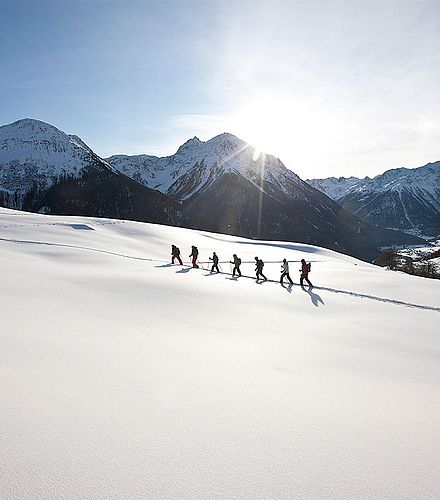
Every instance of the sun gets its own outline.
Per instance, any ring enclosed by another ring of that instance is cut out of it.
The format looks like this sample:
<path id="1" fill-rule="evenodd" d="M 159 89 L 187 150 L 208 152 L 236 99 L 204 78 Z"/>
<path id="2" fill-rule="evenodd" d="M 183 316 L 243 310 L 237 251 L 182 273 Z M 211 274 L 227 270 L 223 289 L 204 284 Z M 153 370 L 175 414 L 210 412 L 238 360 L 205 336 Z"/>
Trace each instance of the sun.
<path id="1" fill-rule="evenodd" d="M 276 96 L 266 93 L 260 93 L 252 96 L 235 111 L 232 121 L 232 126 L 235 134 L 250 144 L 255 148 L 253 159 L 257 159 L 261 152 L 271 154 L 279 158 L 289 168 L 295 170 L 297 165 L 310 164 L 310 159 L 319 152 L 319 148 L 331 146 L 331 142 L 336 140 L 337 128 L 336 124 L 314 107 L 302 102 L 298 102 L 290 96 Z"/>
<path id="2" fill-rule="evenodd" d="M 280 150 L 284 150 L 287 143 L 291 142 L 293 124 L 291 106 L 281 99 L 265 95 L 254 96 L 245 103 L 237 110 L 233 119 L 234 127 L 237 131 L 237 135 L 255 147 L 256 153 L 263 151 L 278 156 Z"/>

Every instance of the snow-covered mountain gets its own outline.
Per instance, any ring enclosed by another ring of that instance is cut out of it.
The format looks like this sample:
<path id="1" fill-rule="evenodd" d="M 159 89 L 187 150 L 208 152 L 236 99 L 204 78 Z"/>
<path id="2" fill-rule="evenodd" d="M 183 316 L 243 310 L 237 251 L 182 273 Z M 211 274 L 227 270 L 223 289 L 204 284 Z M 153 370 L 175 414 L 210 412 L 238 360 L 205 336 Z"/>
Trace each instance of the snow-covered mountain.
<path id="1" fill-rule="evenodd" d="M 316 179 L 307 181 L 312 185 L 336 200 L 345 208 L 355 215 L 366 221 L 392 228 L 396 228 L 418 234 L 433 236 L 440 234 L 440 161 L 414 169 L 402 168 L 392 169 L 371 179 L 341 178 Z"/>
<path id="2" fill-rule="evenodd" d="M 32 119 L 23 119 L 8 125 L 0 126 L 0 185 L 6 205 L 21 208 L 27 194 L 36 187 L 40 190 L 45 190 L 66 177 L 78 179 L 86 168 L 103 162 L 76 136 L 66 134 L 50 124 Z"/>
<path id="3" fill-rule="evenodd" d="M 191 227 L 255 238 L 295 239 L 303 242 L 323 245 L 369 259 L 375 252 L 374 247 L 397 242 L 403 236 L 397 233 L 387 233 L 362 223 L 301 179 L 278 159 L 271 155 L 257 153 L 253 147 L 231 134 L 224 133 L 204 142 L 195 137 L 182 145 L 174 155 L 160 158 L 146 155 L 128 156 L 117 155 L 105 159 L 113 168 L 147 186 L 161 191 L 182 203 L 185 216 L 191 223 Z"/>
<path id="4" fill-rule="evenodd" d="M 25 500 L 48 499 L 355 499 L 437 499 L 440 488 L 440 428 L 440 338 L 438 328 L 440 305 L 439 282 L 390 271 L 319 247 L 292 242 L 258 241 L 168 226 L 109 219 L 40 215 L 0 209 L 0 292 L 0 399 L 1 447 L 0 498 Z M 242 258 L 242 275 L 254 277 L 254 255 L 266 261 L 264 272 L 272 281 L 258 285 L 250 278 L 231 279 L 229 261 L 235 252 Z M 170 242 L 180 247 L 186 265 L 191 244 L 198 245 L 202 269 L 170 264 Z M 298 286 L 299 259 L 312 261 L 312 290 Z M 279 285 L 281 259 L 288 259 L 294 286 Z M 206 263 L 215 249 L 225 274 L 209 274 Z"/>
<path id="5" fill-rule="evenodd" d="M 158 192 L 146 188 L 113 170 L 111 166 L 97 155 L 77 135 L 68 135 L 50 124 L 32 119 L 23 119 L 8 125 L 0 127 L 0 205 L 9 207 L 39 212 L 92 215 L 102 215 L 172 223 L 179 220 L 180 207 L 172 200 Z"/>
<path id="6" fill-rule="evenodd" d="M 264 192 L 266 183 L 283 193 L 291 195 L 304 188 L 302 180 L 293 172 L 285 167 L 279 159 L 271 155 L 257 153 L 254 147 L 246 143 L 232 134 L 224 133 L 204 142 L 195 137 L 180 146 L 176 154 L 168 157 L 157 157 L 146 155 L 127 156 L 123 155 L 116 155 L 105 159 L 115 169 L 151 188 L 156 189 L 177 199 L 183 201 L 198 193 L 203 192 L 221 176 L 230 173 L 242 176 Z M 268 189 L 266 194 L 274 194 Z"/>
<path id="7" fill-rule="evenodd" d="M 335 178 L 337 177 L 332 177 L 321 179 L 308 179 L 305 181 L 334 200 L 338 201 L 342 197 L 348 192 L 348 190 L 362 181 L 360 178 L 354 177 L 352 176 L 347 178 L 343 177 Z M 368 181 L 368 176 L 363 181 Z"/>
<path id="8" fill-rule="evenodd" d="M 205 142 L 193 138 L 182 145 L 174 155 L 162 158 L 144 155 L 136 156 L 115 156 L 103 160 L 77 136 L 68 135 L 51 125 L 35 120 L 26 119 L 2 127 L 0 134 L 0 203 L 7 207 L 49 213 L 116 217 L 171 224 L 254 238 L 301 241 L 305 243 L 317 244 L 369 260 L 376 257 L 378 247 L 385 245 L 418 243 L 416 238 L 370 226 L 343 209 L 336 203 L 286 168 L 280 160 L 270 155 L 257 155 L 254 148 L 233 135 L 225 133 Z"/>

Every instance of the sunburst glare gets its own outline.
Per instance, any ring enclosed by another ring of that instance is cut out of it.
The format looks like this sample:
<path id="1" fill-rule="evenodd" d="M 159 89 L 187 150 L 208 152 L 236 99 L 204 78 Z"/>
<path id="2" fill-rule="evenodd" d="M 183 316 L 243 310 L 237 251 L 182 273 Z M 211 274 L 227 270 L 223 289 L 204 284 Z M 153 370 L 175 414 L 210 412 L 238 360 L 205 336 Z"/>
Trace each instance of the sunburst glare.
<path id="1" fill-rule="evenodd" d="M 294 168 L 293 157 L 296 164 L 303 162 L 309 162 L 311 150 L 317 159 L 321 150 L 329 150 L 339 141 L 340 133 L 337 121 L 328 117 L 314 104 L 300 103 L 293 101 L 291 97 L 285 96 L 276 97 L 263 93 L 254 95 L 234 113 L 232 120 L 234 132 L 254 147 L 253 160 L 257 160 L 263 152 L 278 156 L 289 168 Z"/>

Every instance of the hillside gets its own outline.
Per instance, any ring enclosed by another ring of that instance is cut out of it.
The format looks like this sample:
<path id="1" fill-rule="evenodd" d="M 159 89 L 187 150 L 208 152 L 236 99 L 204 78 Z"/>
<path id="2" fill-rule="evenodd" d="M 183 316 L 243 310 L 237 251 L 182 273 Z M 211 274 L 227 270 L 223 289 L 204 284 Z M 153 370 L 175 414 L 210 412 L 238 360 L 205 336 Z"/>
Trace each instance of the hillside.
<path id="1" fill-rule="evenodd" d="M 392 272 L 322 248 L 295 243 L 259 241 L 180 228 L 110 219 L 39 215 L 0 209 L 2 280 L 0 347 L 0 419 L 2 431 L 0 497 L 21 500 L 43 498 L 310 498 L 435 499 L 439 490 L 440 338 L 437 331 L 440 309 L 439 282 Z M 191 244 L 198 245 L 203 263 L 216 249 L 226 274 L 212 275 L 206 270 L 168 264 L 171 242 L 179 246 L 186 262 Z M 278 282 L 280 261 L 285 257 L 291 262 L 291 275 L 298 284 L 298 262 L 302 257 L 312 262 L 313 289 L 282 286 Z M 250 277 L 233 280 L 227 272 L 233 252 L 243 258 L 242 273 L 253 276 L 255 254 L 267 262 L 264 273 L 275 282 L 257 284 Z"/>

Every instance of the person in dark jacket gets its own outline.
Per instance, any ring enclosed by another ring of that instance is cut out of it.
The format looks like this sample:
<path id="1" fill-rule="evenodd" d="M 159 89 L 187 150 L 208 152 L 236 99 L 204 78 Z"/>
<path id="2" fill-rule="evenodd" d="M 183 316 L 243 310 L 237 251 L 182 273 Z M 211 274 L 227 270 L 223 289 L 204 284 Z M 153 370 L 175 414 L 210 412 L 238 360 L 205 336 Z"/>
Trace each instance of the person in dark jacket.
<path id="1" fill-rule="evenodd" d="M 221 273 L 220 272 L 218 265 L 219 259 L 216 253 L 217 252 L 213 252 L 213 258 L 209 257 L 209 259 L 213 261 L 213 264 L 211 269 L 211 273 L 214 272 L 215 269 L 217 273 Z"/>
<path id="2" fill-rule="evenodd" d="M 284 257 L 281 267 L 281 273 L 280 282 L 282 285 L 284 277 L 286 277 L 290 283 L 291 284 L 293 284 L 293 282 L 289 274 L 289 265 L 286 259 Z"/>
<path id="3" fill-rule="evenodd" d="M 173 265 L 176 258 L 179 261 L 180 265 L 183 265 L 180 255 L 180 249 L 176 246 L 173 243 L 172 247 L 172 251 L 171 253 L 172 259 L 172 263 Z"/>
<path id="4" fill-rule="evenodd" d="M 267 279 L 264 275 L 263 272 L 264 262 L 260 259 L 257 257 L 255 257 L 256 265 L 256 270 L 255 268 L 257 281 L 261 278 L 260 277 L 266 281 L 267 281 Z"/>
<path id="5" fill-rule="evenodd" d="M 313 285 L 308 278 L 309 269 L 308 265 L 304 259 L 301 259 L 301 266 L 300 273 L 301 271 L 300 281 L 300 285 L 303 286 L 303 280 L 306 280 L 310 287 L 313 287 Z"/>
<path id="6" fill-rule="evenodd" d="M 199 267 L 196 262 L 198 257 L 198 251 L 197 247 L 193 245 L 191 248 L 192 250 L 190 256 L 189 254 L 190 259 L 192 256 L 192 264 L 193 268 L 199 268 Z"/>
<path id="7" fill-rule="evenodd" d="M 232 276 L 235 276 L 236 271 L 238 275 L 240 278 L 241 276 L 240 266 L 241 264 L 241 259 L 235 254 L 233 254 L 233 261 L 230 261 L 231 264 L 235 264 L 234 265 Z"/>

